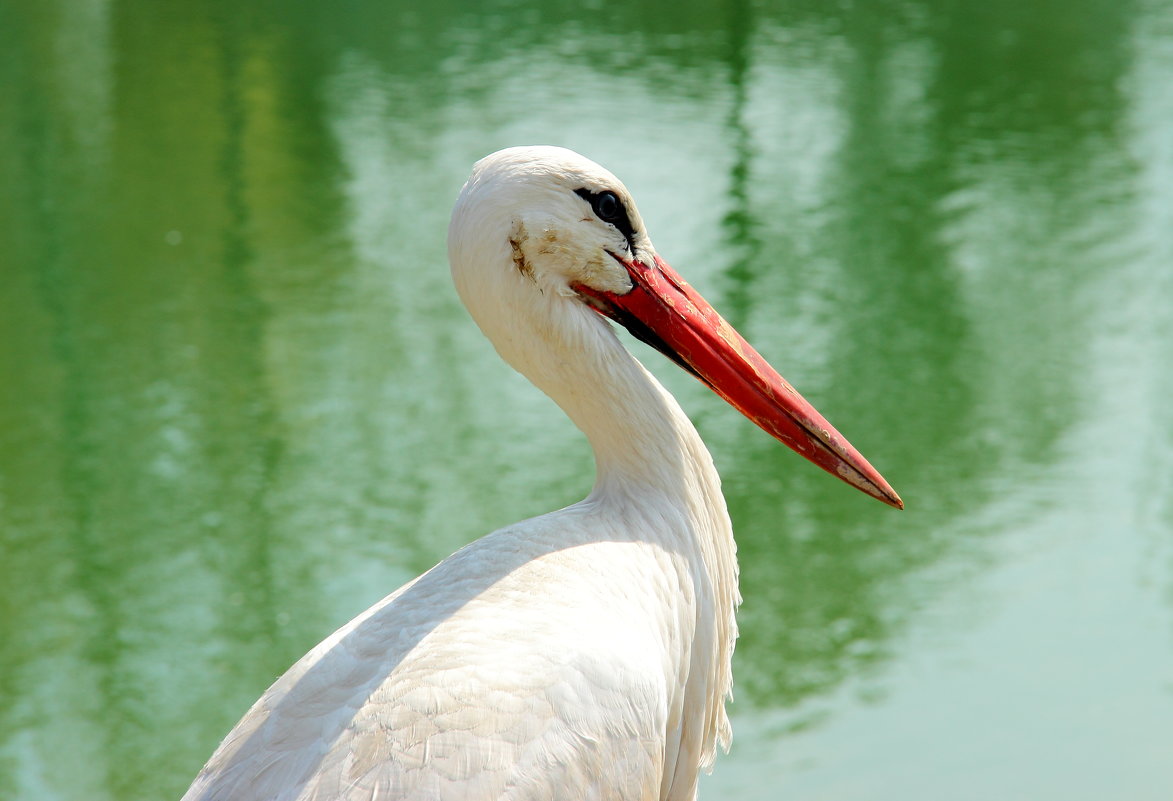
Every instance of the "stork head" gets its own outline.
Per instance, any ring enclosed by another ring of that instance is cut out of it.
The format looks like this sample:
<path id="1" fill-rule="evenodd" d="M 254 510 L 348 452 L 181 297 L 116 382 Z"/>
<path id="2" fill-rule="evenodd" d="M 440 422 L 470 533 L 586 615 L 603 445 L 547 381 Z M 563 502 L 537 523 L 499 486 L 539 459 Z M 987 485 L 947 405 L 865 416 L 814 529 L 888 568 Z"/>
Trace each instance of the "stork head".
<path id="1" fill-rule="evenodd" d="M 613 174 L 571 150 L 555 147 L 513 147 L 499 151 L 477 162 L 453 212 L 449 243 L 455 279 L 463 297 L 465 284 L 487 276 L 467 275 L 461 267 L 472 266 L 493 249 L 507 248 L 515 279 L 532 284 L 531 289 L 564 297 L 577 297 L 572 287 L 579 284 L 621 294 L 631 289 L 630 277 L 611 254 L 647 260 L 654 252 L 630 193 Z M 499 276 L 490 276 L 494 283 L 500 284 Z"/>
<path id="2" fill-rule="evenodd" d="M 587 355 L 607 316 L 678 363 L 767 432 L 825 470 L 889 505 L 904 508 L 898 495 L 868 462 L 656 253 L 629 192 L 613 174 L 573 151 L 555 147 L 516 147 L 500 151 L 478 161 L 456 204 L 449 229 L 449 257 L 457 290 L 474 318 L 505 359 L 526 374 L 526 357 L 536 339 L 562 351 Z"/>

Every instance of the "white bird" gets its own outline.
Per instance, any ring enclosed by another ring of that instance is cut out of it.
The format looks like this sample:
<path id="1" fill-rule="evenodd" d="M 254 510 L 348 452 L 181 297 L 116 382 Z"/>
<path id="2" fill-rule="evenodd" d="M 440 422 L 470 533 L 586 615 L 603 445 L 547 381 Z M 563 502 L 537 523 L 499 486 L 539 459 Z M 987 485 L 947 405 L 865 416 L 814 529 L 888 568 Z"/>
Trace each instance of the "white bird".
<path id="1" fill-rule="evenodd" d="M 711 767 L 718 744 L 727 749 L 732 731 L 725 711 L 740 598 L 734 540 L 717 472 L 700 437 L 675 400 L 619 342 L 606 318 L 612 318 L 677 362 L 769 433 L 835 475 L 890 505 L 903 507 L 898 496 L 877 472 L 657 255 L 626 187 L 609 172 L 573 151 L 552 147 L 518 147 L 479 160 L 458 198 L 449 227 L 449 258 L 458 294 L 501 356 L 559 404 L 590 440 L 598 473 L 591 495 L 575 505 L 495 531 L 458 551 L 349 622 L 304 656 L 266 691 L 220 745 L 183 798 L 187 800 L 427 799 L 431 801 L 574 799 L 695 800 L 699 770 Z"/>

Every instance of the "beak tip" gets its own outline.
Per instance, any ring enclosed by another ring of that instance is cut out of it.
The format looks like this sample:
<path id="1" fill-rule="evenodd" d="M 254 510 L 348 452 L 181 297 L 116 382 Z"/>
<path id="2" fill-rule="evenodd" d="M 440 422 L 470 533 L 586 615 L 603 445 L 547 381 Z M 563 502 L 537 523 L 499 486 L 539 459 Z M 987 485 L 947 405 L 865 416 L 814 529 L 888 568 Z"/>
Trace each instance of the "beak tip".
<path id="1" fill-rule="evenodd" d="M 878 493 L 874 497 L 886 504 L 898 510 L 904 511 L 905 506 L 903 500 L 890 486 L 885 483 L 881 486 L 877 486 Z"/>

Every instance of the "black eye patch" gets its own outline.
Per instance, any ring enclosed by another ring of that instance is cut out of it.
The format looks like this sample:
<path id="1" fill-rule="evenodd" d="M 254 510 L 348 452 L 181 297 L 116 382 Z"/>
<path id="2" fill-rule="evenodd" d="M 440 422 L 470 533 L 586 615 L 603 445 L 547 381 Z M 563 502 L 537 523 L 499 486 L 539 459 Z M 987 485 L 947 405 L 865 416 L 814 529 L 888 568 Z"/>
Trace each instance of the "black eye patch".
<path id="1" fill-rule="evenodd" d="M 624 236 L 628 243 L 629 252 L 634 253 L 634 230 L 626 209 L 617 195 L 609 190 L 598 192 L 592 192 L 584 188 L 574 190 L 576 194 L 588 202 L 596 216 L 602 221 L 616 227 Z"/>

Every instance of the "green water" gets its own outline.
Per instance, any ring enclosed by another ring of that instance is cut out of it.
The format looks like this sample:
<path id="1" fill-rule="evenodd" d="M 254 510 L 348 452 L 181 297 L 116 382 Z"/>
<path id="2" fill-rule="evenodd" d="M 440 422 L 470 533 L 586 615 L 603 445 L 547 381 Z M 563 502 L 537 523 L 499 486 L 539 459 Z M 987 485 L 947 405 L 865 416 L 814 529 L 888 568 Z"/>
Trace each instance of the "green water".
<path id="1" fill-rule="evenodd" d="M 631 187 L 659 250 L 865 453 L 903 495 L 909 509 L 895 513 L 800 461 L 655 353 L 633 346 L 691 413 L 721 469 L 740 548 L 744 602 L 735 666 L 734 748 L 702 786 L 703 799 L 1167 801 L 1173 790 L 1173 3 L 1141 0 L 715 3 L 328 3 L 4 0 L 0 23 L 0 799 L 162 799 L 178 797 L 225 732 L 278 673 L 338 625 L 459 546 L 498 526 L 578 500 L 593 481 L 589 449 L 559 410 L 500 362 L 463 311 L 449 283 L 444 240 L 450 206 L 474 159 L 511 143 L 561 143 L 604 163 Z"/>

